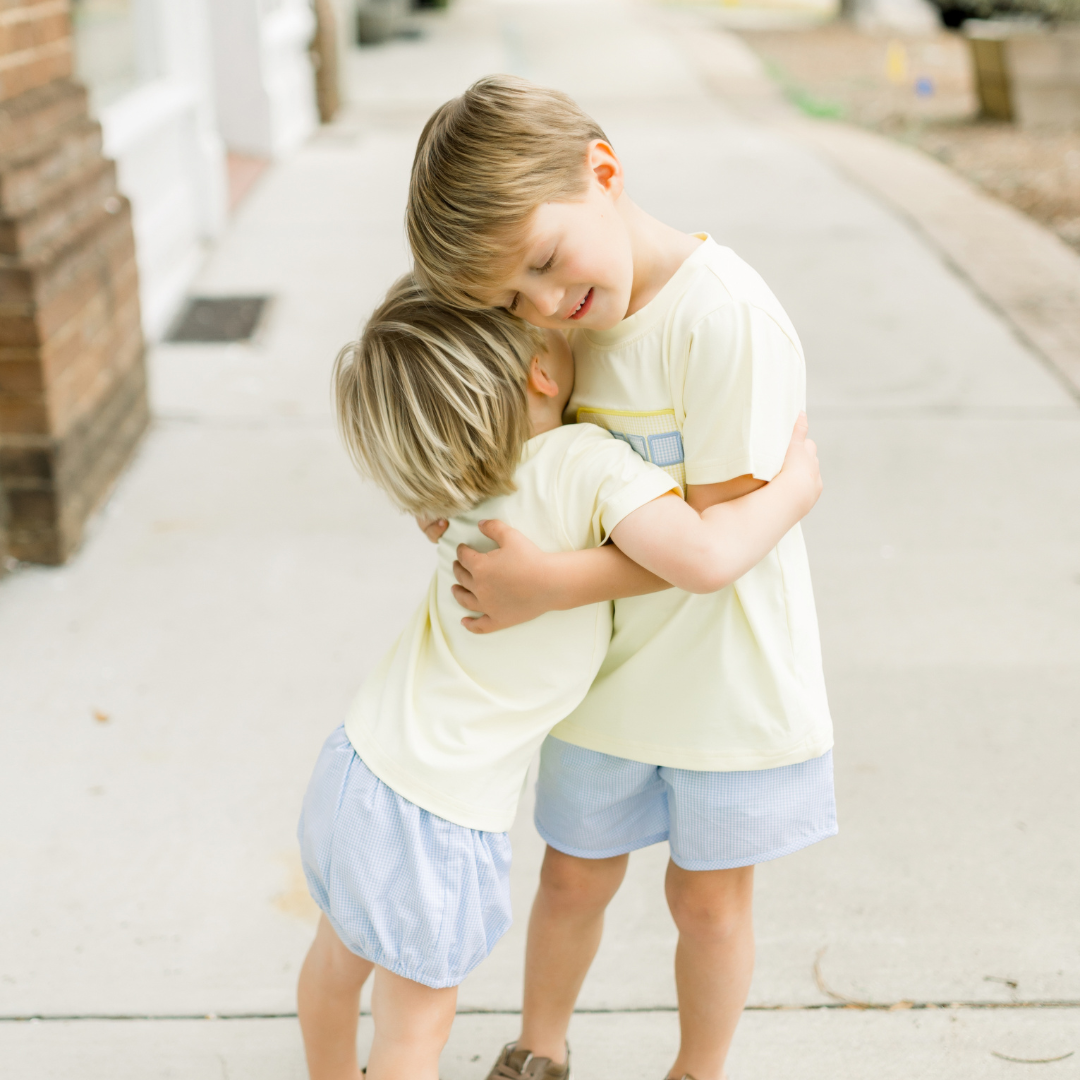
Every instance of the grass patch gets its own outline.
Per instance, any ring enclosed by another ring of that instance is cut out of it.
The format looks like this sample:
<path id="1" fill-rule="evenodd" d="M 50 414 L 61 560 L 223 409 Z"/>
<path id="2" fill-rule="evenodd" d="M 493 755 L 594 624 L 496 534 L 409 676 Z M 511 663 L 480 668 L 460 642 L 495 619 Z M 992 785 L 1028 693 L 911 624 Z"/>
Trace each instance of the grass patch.
<path id="1" fill-rule="evenodd" d="M 765 60 L 765 67 L 769 75 L 780 87 L 785 97 L 805 115 L 815 118 L 832 119 L 842 119 L 846 110 L 840 103 L 817 97 L 794 81 L 780 65 L 770 60 Z"/>

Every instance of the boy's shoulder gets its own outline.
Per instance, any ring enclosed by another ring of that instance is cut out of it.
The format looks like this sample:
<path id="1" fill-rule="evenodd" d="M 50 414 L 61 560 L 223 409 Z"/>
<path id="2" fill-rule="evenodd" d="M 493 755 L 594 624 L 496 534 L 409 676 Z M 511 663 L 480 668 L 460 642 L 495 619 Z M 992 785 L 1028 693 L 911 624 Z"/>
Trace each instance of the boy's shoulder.
<path id="1" fill-rule="evenodd" d="M 682 309 L 702 309 L 702 314 L 731 303 L 743 303 L 770 311 L 783 312 L 783 308 L 761 275 L 732 249 L 721 245 L 706 235 L 704 242 L 691 258 L 694 271 L 690 276 L 677 304 Z"/>
<path id="2" fill-rule="evenodd" d="M 555 491 L 576 499 L 610 481 L 634 482 L 640 475 L 654 469 L 625 438 L 595 422 L 566 423 L 531 442 L 519 470 L 532 465 L 537 473 L 545 474 Z"/>
<path id="3" fill-rule="evenodd" d="M 613 439 L 609 432 L 593 424 L 567 423 L 530 439 L 523 451 L 521 460 L 515 473 L 515 482 L 519 488 L 540 485 L 558 487 L 569 471 L 582 462 L 602 457 Z"/>
<path id="4" fill-rule="evenodd" d="M 690 327 L 713 315 L 723 315 L 737 308 L 756 309 L 774 321 L 793 342 L 798 342 L 796 331 L 784 308 L 761 275 L 732 249 L 718 244 L 711 237 L 707 237 L 695 253 L 694 270 L 673 311 L 677 323 Z"/>
<path id="5" fill-rule="evenodd" d="M 527 443 L 514 477 L 515 491 L 495 497 L 451 520 L 458 529 L 450 539 L 453 545 L 476 532 L 476 522 L 485 518 L 499 518 L 524 532 L 534 542 L 553 551 L 552 544 L 581 548 L 598 545 L 622 516 L 672 488 L 672 480 L 657 467 L 643 460 L 627 442 L 594 423 L 568 423 L 533 438 Z M 481 538 L 482 550 L 491 547 Z"/>
<path id="6" fill-rule="evenodd" d="M 520 468 L 532 461 L 560 458 L 571 452 L 593 452 L 594 446 L 611 441 L 611 433 L 593 424 L 565 423 L 560 426 L 533 438 L 527 443 Z"/>

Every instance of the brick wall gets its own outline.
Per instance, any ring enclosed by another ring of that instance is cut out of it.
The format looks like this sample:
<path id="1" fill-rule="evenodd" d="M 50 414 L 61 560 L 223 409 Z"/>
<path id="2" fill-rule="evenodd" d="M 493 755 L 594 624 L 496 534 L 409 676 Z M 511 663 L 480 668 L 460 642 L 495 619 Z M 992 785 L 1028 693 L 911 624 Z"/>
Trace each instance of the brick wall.
<path id="1" fill-rule="evenodd" d="M 7 504 L 6 545 L 16 558 L 45 563 L 62 563 L 78 545 L 86 519 L 105 496 L 145 428 L 147 412 L 137 277 L 129 204 L 116 190 L 114 164 L 102 157 L 100 127 L 88 116 L 86 91 L 71 79 L 71 37 L 66 0 L 0 0 L 0 482 Z"/>
<path id="2" fill-rule="evenodd" d="M 58 79 L 70 78 L 73 68 L 73 54 L 67 0 L 0 0 L 0 100 L 7 100 Z"/>

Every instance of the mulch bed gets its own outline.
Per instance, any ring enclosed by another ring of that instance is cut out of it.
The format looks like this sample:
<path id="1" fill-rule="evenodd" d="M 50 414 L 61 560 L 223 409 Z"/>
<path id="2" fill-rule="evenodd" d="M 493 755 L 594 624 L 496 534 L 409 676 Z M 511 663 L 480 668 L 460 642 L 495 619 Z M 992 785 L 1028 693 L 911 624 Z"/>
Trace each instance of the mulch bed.
<path id="1" fill-rule="evenodd" d="M 923 149 L 987 191 L 1032 216 L 1080 252 L 1080 133 L 1041 133 L 1022 131 L 1011 124 L 979 120 L 967 43 L 959 34 L 948 32 L 917 38 L 869 34 L 841 22 L 809 29 L 740 31 L 740 35 L 759 54 L 791 100 L 809 115 L 833 117 L 864 126 Z"/>

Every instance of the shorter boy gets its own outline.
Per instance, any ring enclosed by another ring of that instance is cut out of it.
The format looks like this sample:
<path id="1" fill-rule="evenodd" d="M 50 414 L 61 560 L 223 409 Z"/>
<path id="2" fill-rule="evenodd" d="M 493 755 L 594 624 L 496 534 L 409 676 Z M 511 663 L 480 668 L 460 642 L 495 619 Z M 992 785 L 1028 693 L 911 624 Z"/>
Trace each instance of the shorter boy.
<path id="1" fill-rule="evenodd" d="M 368 1080 L 437 1080 L 437 1064 L 454 1016 L 457 986 L 510 926 L 508 837 L 530 760 L 546 733 L 582 701 L 606 653 L 613 608 L 607 601 L 551 613 L 488 639 L 467 632 L 468 614 L 456 603 L 452 564 L 458 543 L 484 544 L 478 524 L 494 515 L 511 522 L 546 553 L 596 547 L 610 538 L 643 567 L 653 589 L 716 590 L 743 574 L 811 508 L 821 490 L 815 451 L 799 424 L 781 474 L 766 489 L 698 514 L 675 496 L 672 477 L 593 424 L 562 426 L 561 417 L 573 384 L 573 360 L 562 334 L 534 330 L 504 312 L 448 310 L 433 303 L 406 277 L 393 288 L 357 343 L 341 352 L 335 371 L 341 429 L 356 463 L 409 512 L 450 516 L 429 594 L 395 645 L 364 684 L 346 722 L 324 744 L 305 797 L 299 835 L 307 883 L 323 914 L 299 981 L 299 1013 L 312 1080 L 358 1080 L 355 1044 L 361 986 L 376 969 L 372 1006 L 376 1031 L 367 1068 Z"/>

